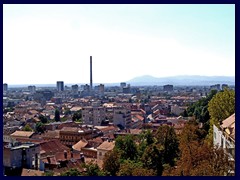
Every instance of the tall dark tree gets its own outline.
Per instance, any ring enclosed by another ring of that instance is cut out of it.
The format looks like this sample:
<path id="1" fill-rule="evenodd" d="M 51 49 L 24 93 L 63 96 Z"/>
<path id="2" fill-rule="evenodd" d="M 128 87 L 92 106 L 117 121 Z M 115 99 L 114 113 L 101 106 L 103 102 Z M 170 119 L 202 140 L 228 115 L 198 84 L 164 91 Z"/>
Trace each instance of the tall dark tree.
<path id="1" fill-rule="evenodd" d="M 164 164 L 169 164 L 172 166 L 174 165 L 175 159 L 176 158 L 177 158 L 179 154 L 179 150 L 178 146 L 179 144 L 176 133 L 175 132 L 173 127 L 167 126 L 160 126 L 156 133 L 157 144 L 158 144 L 164 147 L 163 154 L 163 160 Z"/>
<path id="2" fill-rule="evenodd" d="M 151 144 L 151 145 L 147 147 L 141 159 L 142 163 L 143 163 L 143 167 L 154 170 L 158 176 L 160 176 L 162 175 L 164 159 L 163 157 L 163 153 L 164 149 L 163 146 L 158 145 L 154 144 Z"/>
<path id="3" fill-rule="evenodd" d="M 74 121 L 79 120 L 82 118 L 82 112 L 81 111 L 77 111 L 76 113 L 75 111 L 72 117 L 73 122 Z"/>
<path id="4" fill-rule="evenodd" d="M 126 159 L 130 158 L 128 159 L 133 160 L 136 158 L 137 158 L 137 147 L 135 143 L 133 138 L 135 138 L 131 135 L 128 135 L 124 137 L 120 136 L 119 136 L 116 138 L 115 147 L 120 153 L 121 155 L 121 159 Z"/>
<path id="5" fill-rule="evenodd" d="M 140 158 L 141 158 L 144 152 L 147 147 L 155 142 L 155 140 L 152 133 L 149 129 L 145 130 L 139 135 L 139 145 L 137 146 L 138 150 L 138 154 Z"/>
<path id="6" fill-rule="evenodd" d="M 116 176 L 116 174 L 119 170 L 120 166 L 120 154 L 117 149 L 112 150 L 114 151 L 108 152 L 106 153 L 104 158 L 103 161 L 103 170 L 107 172 L 112 176 Z"/>
<path id="7" fill-rule="evenodd" d="M 39 118 L 43 124 L 47 123 L 48 121 L 47 117 L 46 117 L 41 114 L 40 113 Z"/>
<path id="8" fill-rule="evenodd" d="M 37 124 L 36 122 L 36 127 L 35 128 L 37 132 L 43 133 L 44 131 L 45 130 L 42 122 L 38 122 Z"/>
<path id="9" fill-rule="evenodd" d="M 60 121 L 60 112 L 57 108 L 55 111 L 55 121 L 58 122 Z"/>

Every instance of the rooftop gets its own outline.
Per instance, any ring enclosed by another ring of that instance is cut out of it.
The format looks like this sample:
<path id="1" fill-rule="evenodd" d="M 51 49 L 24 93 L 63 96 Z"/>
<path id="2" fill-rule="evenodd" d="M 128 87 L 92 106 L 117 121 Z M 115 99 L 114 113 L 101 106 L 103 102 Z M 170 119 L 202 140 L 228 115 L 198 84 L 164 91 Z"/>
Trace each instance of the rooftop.
<path id="1" fill-rule="evenodd" d="M 110 141 L 104 141 L 101 145 L 97 147 L 98 151 L 99 149 L 102 150 L 112 150 L 114 148 L 115 144 L 115 142 L 113 141 L 108 142 Z"/>
<path id="2" fill-rule="evenodd" d="M 17 136 L 20 137 L 18 136 L 23 137 L 31 137 L 34 133 L 35 132 L 23 131 L 15 131 L 15 132 L 10 135 L 13 136 Z"/>

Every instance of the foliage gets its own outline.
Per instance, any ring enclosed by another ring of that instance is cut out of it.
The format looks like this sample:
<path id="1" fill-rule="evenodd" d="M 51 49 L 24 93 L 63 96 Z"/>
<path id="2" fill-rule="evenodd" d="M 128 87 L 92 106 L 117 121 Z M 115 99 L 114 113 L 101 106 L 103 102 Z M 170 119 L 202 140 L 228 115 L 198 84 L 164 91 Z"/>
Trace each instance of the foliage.
<path id="1" fill-rule="evenodd" d="M 213 119 L 217 120 L 218 123 L 220 123 L 225 119 L 230 116 L 235 112 L 235 91 L 232 90 L 226 89 L 222 92 L 217 93 L 209 103 L 209 107 L 208 108 L 211 119 Z"/>
<path id="2" fill-rule="evenodd" d="M 163 168 L 163 152 L 164 148 L 162 146 L 154 144 L 151 144 L 151 145 L 147 147 L 141 159 L 142 162 L 144 167 L 148 169 L 153 169 L 156 173 L 158 176 L 162 174 Z"/>
<path id="3" fill-rule="evenodd" d="M 235 91 L 231 90 L 230 90 L 226 88 L 224 91 L 217 93 L 212 99 L 209 103 L 209 105 L 208 110 L 211 118 L 210 121 L 210 127 L 208 135 L 208 139 L 209 143 L 212 143 L 213 139 L 213 125 L 216 125 L 217 127 L 221 124 L 223 120 L 232 115 L 235 111 Z"/>
<path id="4" fill-rule="evenodd" d="M 75 168 L 73 168 L 69 170 L 63 173 L 62 172 L 60 176 L 80 176 L 81 174 L 82 173 Z"/>
<path id="5" fill-rule="evenodd" d="M 139 163 L 135 163 L 134 161 L 128 160 L 124 160 L 123 163 L 121 163 L 119 170 L 117 174 L 119 176 L 133 176 L 133 172 L 134 170 L 142 167 L 143 166 Z"/>
<path id="6" fill-rule="evenodd" d="M 108 152 L 106 153 L 104 158 L 103 161 L 103 170 L 107 172 L 112 176 L 116 176 L 116 174 L 118 171 L 120 167 L 120 154 L 117 149 L 112 150 L 114 151 Z"/>
<path id="7" fill-rule="evenodd" d="M 66 115 L 70 115 L 71 113 L 70 109 L 68 108 L 67 108 L 64 113 Z"/>
<path id="8" fill-rule="evenodd" d="M 147 169 L 143 167 L 139 167 L 141 168 L 137 168 L 133 170 L 132 175 L 135 176 L 156 176 L 156 172 L 152 169 Z"/>
<path id="9" fill-rule="evenodd" d="M 234 169 L 231 166 L 231 162 L 229 162 L 228 157 L 225 155 L 223 150 L 219 149 L 215 149 L 212 145 L 208 145 L 204 140 L 204 130 L 199 129 L 198 125 L 195 121 L 191 121 L 186 124 L 180 137 L 179 150 L 180 148 L 180 157 L 175 167 L 166 166 L 164 169 L 163 176 L 202 176 L 211 175 L 215 176 L 218 175 L 222 175 L 230 169 Z"/>
<path id="10" fill-rule="evenodd" d="M 178 156 L 179 151 L 178 146 L 179 142 L 178 141 L 177 136 L 175 132 L 173 127 L 167 126 L 160 126 L 157 131 L 156 134 L 157 144 L 158 144 L 163 147 L 163 163 L 165 164 L 169 164 L 172 166 L 174 165 L 174 161 Z"/>
<path id="11" fill-rule="evenodd" d="M 44 173 L 44 176 L 53 176 L 54 174 L 54 172 L 52 171 L 48 171 Z"/>
<path id="12" fill-rule="evenodd" d="M 84 164 L 84 166 L 82 167 L 86 168 L 86 172 L 85 172 L 81 175 L 88 176 L 102 176 L 106 175 L 104 171 L 100 170 L 100 169 L 97 164 L 95 164 L 91 162 L 88 164 Z"/>
<path id="13" fill-rule="evenodd" d="M 8 112 L 13 112 L 14 111 L 14 107 L 8 107 L 3 109 L 3 113 L 6 114 Z"/>
<path id="14" fill-rule="evenodd" d="M 147 146 L 148 146 L 154 143 L 155 141 L 155 140 L 152 133 L 149 129 L 145 130 L 139 135 L 139 144 L 137 148 L 138 148 L 138 153 L 139 157 L 142 157 L 143 154 Z"/>
<path id="15" fill-rule="evenodd" d="M 31 131 L 32 133 L 33 130 L 30 126 L 29 124 L 26 124 L 22 130 L 25 131 Z"/>
<path id="16" fill-rule="evenodd" d="M 120 159 L 125 160 L 123 159 L 128 159 L 133 160 L 137 158 L 137 147 L 135 143 L 132 135 L 128 135 L 124 137 L 120 136 L 119 135 L 116 139 L 115 145 L 115 149 L 117 149 L 120 154 Z"/>
<path id="17" fill-rule="evenodd" d="M 36 127 L 35 128 L 37 132 L 39 132 L 43 133 L 44 131 L 44 127 L 42 122 L 38 122 L 37 124 L 36 122 Z"/>
<path id="18" fill-rule="evenodd" d="M 190 149 L 191 153 L 191 156 L 185 156 L 181 158 L 178 162 L 177 167 L 164 170 L 163 175 L 172 176 L 220 176 L 227 175 L 230 171 L 235 169 L 234 165 L 230 162 L 227 156 L 224 152 L 223 149 L 216 149 L 212 146 L 207 145 L 209 144 L 203 143 L 204 144 L 197 143 L 194 147 L 193 149 Z"/>
<path id="19" fill-rule="evenodd" d="M 81 109 L 80 111 L 74 112 L 73 117 L 72 115 L 72 120 L 75 121 L 80 120 L 82 118 L 82 114 Z"/>
<path id="20" fill-rule="evenodd" d="M 207 97 L 202 98 L 193 104 L 188 107 L 187 110 L 182 113 L 182 116 L 186 117 L 187 116 L 194 116 L 197 121 L 205 124 L 209 124 L 209 120 L 210 118 L 208 108 L 208 104 L 209 102 L 214 96 L 217 92 L 217 90 L 212 90 Z M 204 127 L 207 132 L 210 126 L 206 125 Z"/>
<path id="21" fill-rule="evenodd" d="M 60 121 L 60 112 L 57 108 L 55 111 L 55 121 L 58 122 Z"/>
<path id="22" fill-rule="evenodd" d="M 47 117 L 46 117 L 41 114 L 39 117 L 39 118 L 43 124 L 47 123 L 48 121 Z"/>

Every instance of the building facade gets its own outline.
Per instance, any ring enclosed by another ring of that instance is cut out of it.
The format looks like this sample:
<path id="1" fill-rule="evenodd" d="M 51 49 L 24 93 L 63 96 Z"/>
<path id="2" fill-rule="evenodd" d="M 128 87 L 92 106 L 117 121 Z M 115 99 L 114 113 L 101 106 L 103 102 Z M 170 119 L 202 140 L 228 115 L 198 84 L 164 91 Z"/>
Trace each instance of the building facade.
<path id="1" fill-rule="evenodd" d="M 164 85 L 163 87 L 163 91 L 173 91 L 173 85 L 171 85 L 167 84 L 169 85 Z"/>
<path id="2" fill-rule="evenodd" d="M 4 83 L 3 86 L 3 92 L 7 92 L 8 90 L 8 84 Z"/>
<path id="3" fill-rule="evenodd" d="M 60 91 L 58 92 L 63 91 L 64 91 L 64 82 L 62 81 L 57 81 L 57 91 Z"/>
<path id="4" fill-rule="evenodd" d="M 106 115 L 105 117 L 105 108 L 100 106 L 95 107 L 93 106 L 86 106 L 88 107 L 83 107 L 82 110 L 82 115 L 83 123 L 86 124 L 97 126 L 100 126 L 105 119 Z"/>
<path id="5" fill-rule="evenodd" d="M 116 107 L 114 108 L 113 119 L 113 124 L 116 125 L 120 125 L 124 128 L 130 128 L 131 126 L 131 113 L 130 109 L 129 109 L 122 107 Z"/>

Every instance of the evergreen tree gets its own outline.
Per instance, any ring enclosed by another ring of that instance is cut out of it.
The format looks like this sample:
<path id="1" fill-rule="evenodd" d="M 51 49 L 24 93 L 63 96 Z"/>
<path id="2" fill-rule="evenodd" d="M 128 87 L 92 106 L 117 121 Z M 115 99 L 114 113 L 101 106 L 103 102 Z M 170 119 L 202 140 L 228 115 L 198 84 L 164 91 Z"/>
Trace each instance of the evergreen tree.
<path id="1" fill-rule="evenodd" d="M 55 111 L 55 121 L 58 122 L 60 121 L 60 112 L 57 108 Z"/>

